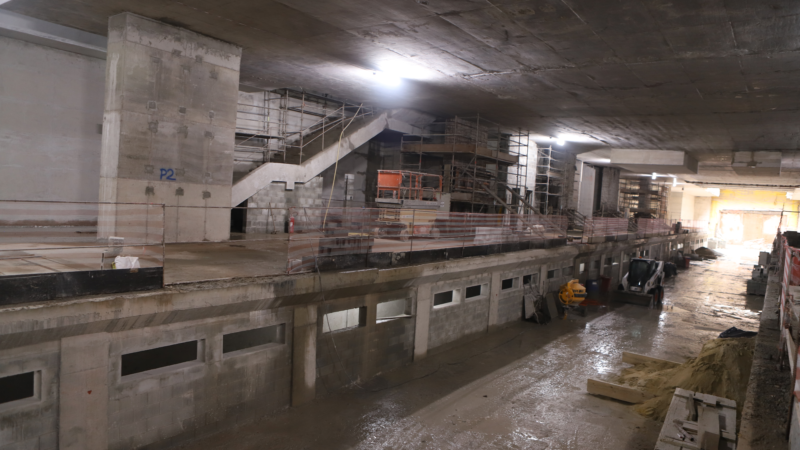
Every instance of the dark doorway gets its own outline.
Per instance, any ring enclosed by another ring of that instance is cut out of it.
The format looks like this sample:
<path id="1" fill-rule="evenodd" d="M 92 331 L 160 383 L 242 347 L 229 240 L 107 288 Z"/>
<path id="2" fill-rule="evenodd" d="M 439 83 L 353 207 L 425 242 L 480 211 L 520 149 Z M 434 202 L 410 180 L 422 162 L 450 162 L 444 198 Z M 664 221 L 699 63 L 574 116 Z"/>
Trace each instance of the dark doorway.
<path id="1" fill-rule="evenodd" d="M 236 233 L 243 233 L 245 232 L 247 216 L 247 205 L 248 201 L 246 200 L 231 210 L 231 220 L 230 231 Z"/>

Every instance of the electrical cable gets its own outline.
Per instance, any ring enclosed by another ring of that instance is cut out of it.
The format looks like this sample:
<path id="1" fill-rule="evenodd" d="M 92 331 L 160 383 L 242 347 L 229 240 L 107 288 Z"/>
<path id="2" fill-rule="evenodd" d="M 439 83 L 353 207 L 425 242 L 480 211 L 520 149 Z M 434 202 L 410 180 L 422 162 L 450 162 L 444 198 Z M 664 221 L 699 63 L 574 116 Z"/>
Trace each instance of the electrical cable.
<path id="1" fill-rule="evenodd" d="M 338 139 L 333 177 L 329 199 L 326 208 L 322 224 L 323 231 L 325 225 L 331 201 L 336 179 L 338 168 L 339 154 L 343 135 L 346 130 L 352 123 L 355 119 L 363 106 L 363 103 L 359 105 L 359 106 L 356 112 L 347 125 L 343 127 L 339 140 Z M 344 107 L 343 109 L 343 115 L 344 113 Z"/>

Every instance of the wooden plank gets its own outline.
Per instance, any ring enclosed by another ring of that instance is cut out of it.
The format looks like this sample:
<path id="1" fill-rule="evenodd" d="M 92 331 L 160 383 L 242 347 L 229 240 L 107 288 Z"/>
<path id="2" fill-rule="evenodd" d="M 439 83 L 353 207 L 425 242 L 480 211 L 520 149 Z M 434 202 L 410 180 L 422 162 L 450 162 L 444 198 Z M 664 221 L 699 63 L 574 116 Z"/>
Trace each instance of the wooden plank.
<path id="1" fill-rule="evenodd" d="M 719 414 L 713 407 L 705 407 L 697 422 L 698 426 L 698 433 L 700 445 L 702 449 L 716 450 L 719 448 L 720 436 L 720 427 Z"/>
<path id="2" fill-rule="evenodd" d="M 682 364 L 677 362 L 666 360 L 656 358 L 644 355 L 628 352 L 623 352 L 622 359 L 623 363 L 626 363 L 634 365 L 642 364 L 650 362 L 662 363 L 666 363 L 671 364 L 676 366 Z"/>
<path id="3" fill-rule="evenodd" d="M 652 398 L 652 395 L 638 389 L 597 380 L 591 378 L 587 380 L 587 390 L 589 394 L 600 395 L 625 402 L 632 403 L 641 403 Z"/>

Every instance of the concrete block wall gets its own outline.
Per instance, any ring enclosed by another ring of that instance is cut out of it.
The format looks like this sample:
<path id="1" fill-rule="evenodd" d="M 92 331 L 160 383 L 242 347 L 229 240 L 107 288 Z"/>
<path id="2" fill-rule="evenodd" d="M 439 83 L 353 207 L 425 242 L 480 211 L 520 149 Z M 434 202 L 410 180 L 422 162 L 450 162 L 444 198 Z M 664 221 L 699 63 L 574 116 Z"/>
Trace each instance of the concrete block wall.
<path id="1" fill-rule="evenodd" d="M 111 340 L 109 374 L 109 449 L 127 449 L 147 445 L 160 448 L 229 426 L 240 425 L 289 406 L 290 402 L 292 314 L 290 310 L 270 310 L 229 316 L 221 320 L 209 320 L 196 323 L 163 326 L 155 329 L 140 329 L 114 334 Z M 122 354 L 199 339 L 200 360 L 126 376 L 120 376 L 121 358 Z M 285 323 L 285 343 L 255 347 L 226 354 L 222 352 L 223 334 L 275 325 Z"/>
<path id="2" fill-rule="evenodd" d="M 382 302 L 405 299 L 413 303 L 413 292 L 406 290 L 399 290 L 380 294 L 349 298 L 331 302 L 319 307 L 317 330 L 317 350 L 316 354 L 317 376 L 316 394 L 320 396 L 371 378 L 379 373 L 385 372 L 411 362 L 413 355 L 415 320 L 413 316 L 377 322 L 376 317 L 377 305 Z M 329 332 L 323 332 L 327 314 L 350 309 L 366 307 L 366 317 L 362 326 Z"/>
<path id="3" fill-rule="evenodd" d="M 489 311 L 489 292 L 491 288 L 491 275 L 480 275 L 462 279 L 432 284 L 431 298 L 437 293 L 453 290 L 459 290 L 459 298 L 457 302 L 436 306 L 431 302 L 428 349 L 431 350 L 477 333 L 486 331 L 488 327 Z M 486 284 L 486 291 L 479 297 L 466 299 L 466 287 L 479 284 Z"/>
<path id="4" fill-rule="evenodd" d="M 546 270 L 543 271 L 545 279 L 544 280 L 542 293 L 552 292 L 556 292 L 559 290 L 560 286 L 574 278 L 573 268 L 574 262 L 571 258 L 570 260 L 553 262 L 546 265 Z M 553 278 L 547 278 L 549 270 L 558 270 L 557 275 Z"/>
<path id="5" fill-rule="evenodd" d="M 537 285 L 539 285 L 541 276 L 540 277 L 541 266 L 532 266 L 525 269 L 515 270 L 501 275 L 499 280 L 511 278 L 518 278 L 518 285 L 512 289 L 504 290 L 500 290 L 498 306 L 498 320 L 497 324 L 500 325 L 522 319 L 523 315 L 523 296 L 525 292 L 523 281 L 523 277 L 527 275 L 533 275 Z"/>
<path id="6" fill-rule="evenodd" d="M 312 179 L 309 183 L 303 184 L 295 183 L 293 191 L 286 191 L 284 183 L 273 183 L 262 189 L 248 200 L 248 208 L 265 208 L 263 209 L 247 209 L 246 233 L 271 233 L 276 228 L 278 233 L 283 233 L 285 229 L 284 225 L 288 218 L 288 208 L 295 207 L 324 207 L 326 203 L 322 192 L 323 178 L 319 176 Z M 271 207 L 271 212 L 267 209 Z"/>
<path id="7" fill-rule="evenodd" d="M 35 398 L 0 404 L 0 448 L 11 450 L 24 449 L 55 450 L 59 449 L 59 414 L 60 346 L 58 340 L 44 343 L 15 348 L 0 353 L 0 377 L 35 371 Z"/>

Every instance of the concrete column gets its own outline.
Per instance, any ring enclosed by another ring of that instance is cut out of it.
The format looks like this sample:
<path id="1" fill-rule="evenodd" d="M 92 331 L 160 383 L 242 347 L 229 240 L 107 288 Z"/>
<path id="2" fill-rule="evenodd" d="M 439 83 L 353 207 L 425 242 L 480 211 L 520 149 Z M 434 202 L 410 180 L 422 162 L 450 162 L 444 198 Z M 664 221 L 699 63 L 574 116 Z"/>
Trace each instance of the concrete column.
<path id="1" fill-rule="evenodd" d="M 492 331 L 498 322 L 498 317 L 499 301 L 501 282 L 501 272 L 493 272 L 491 276 L 490 289 L 488 323 L 488 331 Z"/>
<path id="2" fill-rule="evenodd" d="M 106 90 L 101 161 L 100 202 L 162 203 L 167 205 L 165 238 L 171 242 L 228 239 L 229 230 L 233 157 L 241 48 L 189 31 L 129 13 L 123 13 L 110 18 L 106 70 Z M 127 217 L 112 207 L 101 209 L 101 236 L 124 236 L 131 224 L 119 223 Z"/>
<path id="3" fill-rule="evenodd" d="M 415 339 L 414 340 L 414 361 L 422 359 L 427 356 L 429 337 L 430 318 L 432 307 L 432 286 L 428 284 L 417 287 L 416 304 Z"/>
<path id="4" fill-rule="evenodd" d="M 294 311 L 293 328 L 292 386 L 291 402 L 294 407 L 311 401 L 315 398 L 316 388 L 316 353 L 317 331 L 317 305 L 312 305 L 295 307 Z"/>
<path id="5" fill-rule="evenodd" d="M 59 450 L 99 450 L 108 448 L 108 388 L 109 366 L 109 344 L 110 340 L 108 332 L 64 338 L 61 341 L 60 380 L 59 391 Z"/>

